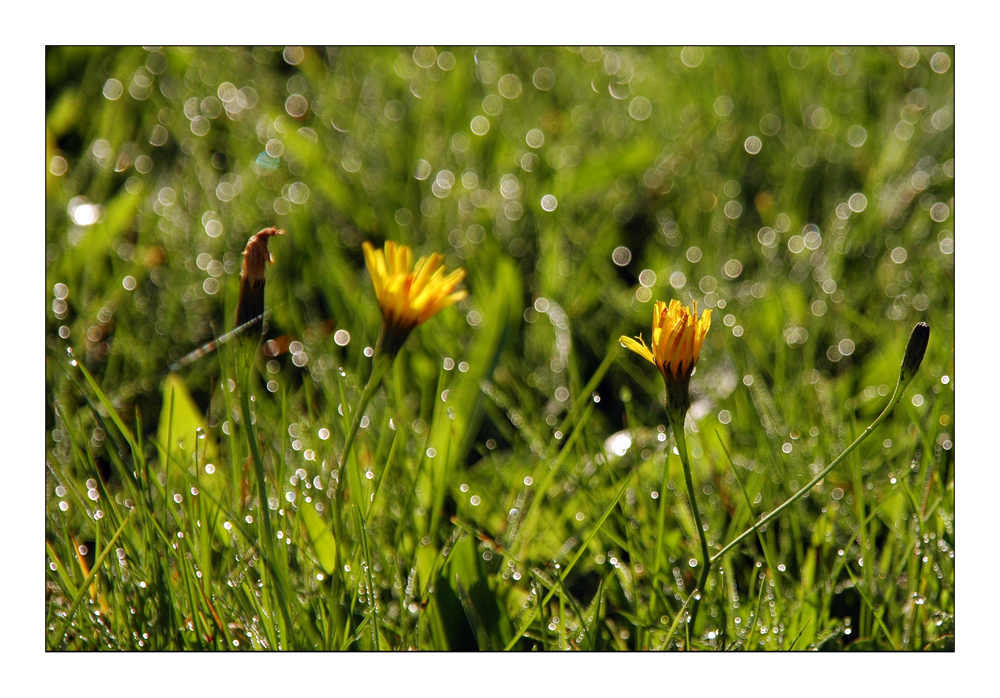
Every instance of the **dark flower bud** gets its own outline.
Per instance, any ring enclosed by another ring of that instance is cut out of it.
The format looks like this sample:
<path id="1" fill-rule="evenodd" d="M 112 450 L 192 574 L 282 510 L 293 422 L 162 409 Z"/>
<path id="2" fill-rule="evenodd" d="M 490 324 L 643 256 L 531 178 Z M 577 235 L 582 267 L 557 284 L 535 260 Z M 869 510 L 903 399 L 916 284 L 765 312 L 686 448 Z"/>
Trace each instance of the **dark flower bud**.
<path id="1" fill-rule="evenodd" d="M 262 230 L 250 238 L 244 250 L 240 276 L 240 291 L 237 308 L 235 326 L 249 330 L 248 335 L 259 335 L 262 329 L 264 306 L 265 272 L 267 264 L 273 262 L 267 245 L 269 237 L 283 235 L 285 231 L 270 227 Z"/>
<path id="2" fill-rule="evenodd" d="M 929 340 L 929 326 L 923 322 L 919 322 L 913 327 L 905 350 L 900 371 L 900 381 L 905 387 L 916 374 L 922 362 Z"/>

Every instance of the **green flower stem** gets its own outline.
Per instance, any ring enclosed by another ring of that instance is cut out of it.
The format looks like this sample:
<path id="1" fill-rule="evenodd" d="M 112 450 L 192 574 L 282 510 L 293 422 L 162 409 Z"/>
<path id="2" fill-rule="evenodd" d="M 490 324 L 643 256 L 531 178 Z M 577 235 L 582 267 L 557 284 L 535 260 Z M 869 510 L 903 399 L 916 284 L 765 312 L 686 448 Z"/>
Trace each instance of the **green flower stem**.
<path id="1" fill-rule="evenodd" d="M 703 526 L 697 502 L 689 458 L 684 428 L 685 410 L 670 409 L 668 405 L 668 420 L 671 426 L 683 469 L 689 500 L 700 542 L 702 555 L 701 570 L 694 599 L 689 627 L 694 627 L 700 605 L 700 601 L 705 592 L 709 574 L 713 560 L 710 554 L 706 532 Z"/>
<path id="2" fill-rule="evenodd" d="M 338 524 L 342 529 L 342 517 L 343 495 L 346 483 L 346 466 L 349 454 L 354 442 L 362 420 L 365 410 L 391 363 L 393 357 L 383 356 L 377 358 L 374 363 L 372 372 L 359 400 L 352 422 L 346 437 L 345 444 L 338 463 L 338 485 L 335 503 L 336 514 L 335 518 Z M 338 535 L 338 556 L 340 547 L 340 540 Z"/>
<path id="3" fill-rule="evenodd" d="M 780 515 L 797 500 L 807 493 L 862 443 L 889 415 L 901 398 L 908 380 L 904 382 L 902 375 L 894 392 L 883 412 L 868 426 L 864 432 L 827 466 L 810 481 L 787 500 L 733 540 L 711 558 L 712 563 L 720 559 L 737 545 L 756 531 Z"/>
<path id="4" fill-rule="evenodd" d="M 381 352 L 381 338 L 376 348 L 372 371 L 368 381 L 363 390 L 353 417 L 338 464 L 338 484 L 334 502 L 334 518 L 336 549 L 335 557 L 337 568 L 334 576 L 334 598 L 339 600 L 346 589 L 346 583 L 341 590 L 340 580 L 343 573 L 346 556 L 344 550 L 344 533 L 343 506 L 347 480 L 347 467 L 348 457 L 358 432 L 365 410 L 387 371 L 391 366 L 395 356 Z"/>

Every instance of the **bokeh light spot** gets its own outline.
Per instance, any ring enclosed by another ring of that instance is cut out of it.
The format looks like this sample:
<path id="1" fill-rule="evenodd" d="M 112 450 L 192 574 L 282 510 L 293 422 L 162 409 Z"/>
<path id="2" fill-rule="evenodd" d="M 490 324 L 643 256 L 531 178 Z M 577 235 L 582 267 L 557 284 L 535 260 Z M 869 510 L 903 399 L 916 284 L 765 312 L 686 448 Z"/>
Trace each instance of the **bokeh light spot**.
<path id="1" fill-rule="evenodd" d="M 197 136 L 205 136 L 210 131 L 211 123 L 205 116 L 197 115 L 191 120 L 190 129 Z"/>
<path id="2" fill-rule="evenodd" d="M 483 136 L 489 131 L 490 127 L 489 121 L 485 116 L 477 115 L 470 121 L 470 128 L 473 133 L 478 136 Z"/>
<path id="3" fill-rule="evenodd" d="M 507 99 L 515 99 L 521 94 L 522 88 L 521 80 L 515 74 L 506 74 L 498 80 L 497 88 L 501 96 Z"/>
<path id="4" fill-rule="evenodd" d="M 285 62 L 291 65 L 298 65 L 304 58 L 304 51 L 302 47 L 296 46 L 289 46 L 284 48 L 282 55 Z"/>
<path id="5" fill-rule="evenodd" d="M 414 62 L 418 66 L 425 69 L 429 68 L 436 63 L 437 57 L 437 52 L 434 47 L 426 46 L 419 46 L 414 49 L 412 56 Z"/>
<path id="6" fill-rule="evenodd" d="M 721 95 L 713 102 L 713 110 L 720 116 L 724 117 L 730 115 L 733 110 L 734 105 L 732 99 L 725 95 Z"/>
<path id="7" fill-rule="evenodd" d="M 456 60 L 455 55 L 448 51 L 444 51 L 437 56 L 437 66 L 444 71 L 450 71 L 456 66 Z"/>
<path id="8" fill-rule="evenodd" d="M 943 222 L 947 220 L 950 214 L 950 209 L 946 204 L 939 202 L 932 205 L 930 211 L 930 216 L 933 221 L 938 222 Z"/>
<path id="9" fill-rule="evenodd" d="M 769 227 L 763 227 L 758 231 L 757 238 L 761 245 L 768 247 L 772 247 L 776 244 L 777 236 L 774 230 Z"/>
<path id="10" fill-rule="evenodd" d="M 55 176 L 61 176 L 66 173 L 68 166 L 67 160 L 61 156 L 56 155 L 50 161 L 49 169 L 50 173 Z"/>
<path id="11" fill-rule="evenodd" d="M 538 90 L 545 91 L 552 89 L 555 82 L 555 75 L 553 71 L 546 67 L 541 67 L 536 70 L 532 79 L 534 85 Z"/>
<path id="12" fill-rule="evenodd" d="M 865 128 L 856 124 L 848 127 L 846 134 L 846 139 L 849 145 L 856 148 L 861 147 L 867 139 L 867 132 Z"/>
<path id="13" fill-rule="evenodd" d="M 418 180 L 425 180 L 430 176 L 432 169 L 430 163 L 423 159 L 418 159 L 414 164 L 412 173 L 414 178 Z"/>
<path id="14" fill-rule="evenodd" d="M 730 279 L 735 279 L 740 276 L 743 270 L 743 265 L 738 259 L 732 259 L 727 261 L 723 267 L 723 275 Z"/>
<path id="15" fill-rule="evenodd" d="M 803 70 L 808 66 L 811 60 L 811 56 L 809 50 L 804 47 L 793 47 L 788 54 L 788 62 L 791 67 L 796 70 Z"/>
<path id="16" fill-rule="evenodd" d="M 280 158 L 284 151 L 284 145 L 279 139 L 270 139 L 265 146 L 265 153 L 272 158 Z"/>
<path id="17" fill-rule="evenodd" d="M 631 102 L 628 109 L 630 116 L 637 121 L 642 121 L 647 119 L 651 116 L 652 107 L 649 99 L 643 96 L 636 96 Z"/>
<path id="18" fill-rule="evenodd" d="M 903 68 L 911 68 L 915 66 L 919 60 L 920 55 L 918 49 L 912 46 L 900 48 L 898 52 L 898 61 Z"/>
<path id="19" fill-rule="evenodd" d="M 103 95 L 108 99 L 113 101 L 119 99 L 123 93 L 123 86 L 119 80 L 111 78 L 106 81 L 103 90 Z"/>
<path id="20" fill-rule="evenodd" d="M 303 117 L 308 109 L 308 102 L 304 96 L 300 94 L 292 94 L 286 99 L 285 106 L 286 111 L 292 118 L 299 118 Z"/>
<path id="21" fill-rule="evenodd" d="M 544 143 L 545 137 L 542 131 L 538 129 L 531 129 L 526 135 L 525 139 L 528 146 L 532 148 L 540 148 Z"/>
<path id="22" fill-rule="evenodd" d="M 503 109 L 503 100 L 498 95 L 493 94 L 485 96 L 482 103 L 483 109 L 487 115 L 494 116 L 499 115 Z"/>
<path id="23" fill-rule="evenodd" d="M 696 68 L 704 61 L 704 53 L 703 49 L 697 46 L 689 46 L 683 48 L 680 53 L 680 57 L 683 64 L 689 68 Z"/>
<path id="24" fill-rule="evenodd" d="M 781 121 L 779 117 L 773 113 L 769 113 L 760 118 L 759 127 L 762 133 L 767 136 L 774 136 L 780 131 L 781 125 Z"/>
<path id="25" fill-rule="evenodd" d="M 630 263 L 632 257 L 632 253 L 630 249 L 623 246 L 619 246 L 612 252 L 612 260 L 618 267 L 623 267 Z"/>
<path id="26" fill-rule="evenodd" d="M 941 52 L 936 52 L 931 58 L 929 62 L 932 70 L 936 73 L 944 73 L 950 68 L 951 60 L 947 53 Z"/>

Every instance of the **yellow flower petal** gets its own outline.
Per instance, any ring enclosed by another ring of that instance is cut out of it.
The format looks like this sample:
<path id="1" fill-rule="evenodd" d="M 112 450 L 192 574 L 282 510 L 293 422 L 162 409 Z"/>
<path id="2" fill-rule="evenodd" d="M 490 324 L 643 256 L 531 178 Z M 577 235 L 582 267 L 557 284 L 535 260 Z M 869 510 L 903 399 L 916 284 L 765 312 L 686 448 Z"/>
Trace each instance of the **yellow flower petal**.
<path id="1" fill-rule="evenodd" d="M 380 339 L 386 351 L 397 352 L 410 331 L 436 314 L 441 310 L 467 297 L 467 292 L 463 290 L 456 291 L 454 287 L 465 278 L 465 269 L 458 269 L 446 275 L 443 264 L 444 256 L 437 253 L 418 259 L 414 266 L 412 248 L 387 240 L 384 250 L 377 250 L 368 242 L 363 242 L 363 251 L 383 318 L 383 335 Z"/>
<path id="2" fill-rule="evenodd" d="M 620 337 L 621 344 L 627 348 L 645 358 L 652 363 L 656 363 L 653 355 L 642 340 L 641 335 L 637 338 L 638 340 L 625 336 Z"/>
<path id="3" fill-rule="evenodd" d="M 689 309 L 675 299 L 668 304 L 659 300 L 654 304 L 651 342 L 648 348 L 640 336 L 637 340 L 622 336 L 621 341 L 624 346 L 655 364 L 662 374 L 668 391 L 668 400 L 683 407 L 686 403 L 688 382 L 698 360 L 706 336 L 711 324 L 711 310 L 705 310 L 699 320 L 697 313 L 697 302 Z"/>

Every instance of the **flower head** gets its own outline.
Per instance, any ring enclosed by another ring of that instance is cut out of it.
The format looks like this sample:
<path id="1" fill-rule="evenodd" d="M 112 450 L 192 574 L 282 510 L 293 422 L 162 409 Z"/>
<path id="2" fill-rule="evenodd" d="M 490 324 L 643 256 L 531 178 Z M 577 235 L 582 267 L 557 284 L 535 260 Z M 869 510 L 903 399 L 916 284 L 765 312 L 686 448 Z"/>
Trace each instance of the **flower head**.
<path id="1" fill-rule="evenodd" d="M 383 321 L 379 344 L 382 351 L 394 356 L 405 341 L 411 331 L 446 307 L 468 296 L 465 290 L 454 291 L 455 286 L 465 278 L 465 269 L 458 269 L 446 275 L 442 264 L 444 256 L 436 253 L 419 259 L 413 266 L 411 248 L 388 240 L 383 250 L 377 250 L 368 242 L 362 243 L 365 259 L 375 290 Z"/>
<path id="2" fill-rule="evenodd" d="M 244 251 L 240 275 L 240 291 L 235 324 L 238 328 L 249 323 L 248 329 L 256 331 L 258 336 L 262 327 L 262 319 L 264 311 L 264 291 L 266 266 L 273 261 L 268 249 L 268 237 L 284 235 L 284 231 L 271 227 L 260 231 L 249 239 Z"/>
<path id="3" fill-rule="evenodd" d="M 711 323 L 711 310 L 704 311 L 700 320 L 697 316 L 697 302 L 690 309 L 673 299 L 668 306 L 665 302 L 657 301 L 654 306 L 651 345 L 647 347 L 641 336 L 635 339 L 623 335 L 620 340 L 622 345 L 647 359 L 659 369 L 666 385 L 668 409 L 686 411 L 689 406 L 688 384 Z"/>
<path id="4" fill-rule="evenodd" d="M 900 372 L 900 381 L 904 386 L 909 383 L 916 374 L 923 359 L 929 340 L 930 329 L 927 323 L 919 322 L 913 328 L 906 346 Z"/>

